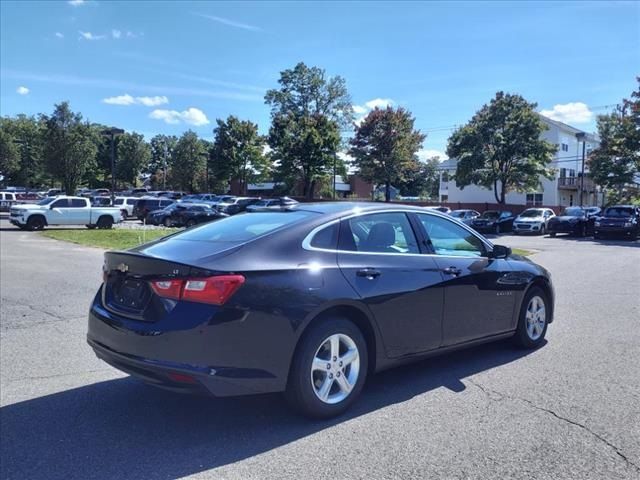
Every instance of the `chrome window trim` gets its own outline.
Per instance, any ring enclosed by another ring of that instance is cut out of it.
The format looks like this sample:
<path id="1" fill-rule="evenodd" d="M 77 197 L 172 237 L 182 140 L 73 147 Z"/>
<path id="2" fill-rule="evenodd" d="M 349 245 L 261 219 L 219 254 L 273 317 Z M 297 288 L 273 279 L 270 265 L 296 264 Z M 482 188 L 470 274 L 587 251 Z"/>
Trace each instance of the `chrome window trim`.
<path id="1" fill-rule="evenodd" d="M 384 209 L 380 210 L 357 212 L 333 220 L 318 226 L 311 230 L 303 240 L 302 244 L 302 248 L 309 251 L 315 251 L 329 253 L 338 253 L 362 255 L 404 256 L 415 256 L 419 257 L 432 256 L 442 258 L 488 258 L 481 255 L 477 257 L 467 257 L 451 255 L 439 255 L 435 253 L 411 253 L 369 252 L 365 252 L 335 249 L 328 249 L 311 246 L 311 242 L 314 236 L 321 230 L 342 221 L 360 216 L 381 213 L 405 213 L 424 214 L 442 218 L 455 224 L 461 226 L 475 237 L 479 239 L 488 250 L 493 250 L 493 244 L 479 235 L 471 228 L 467 225 L 452 218 L 445 214 L 433 210 L 425 211 L 426 212 L 408 209 Z"/>

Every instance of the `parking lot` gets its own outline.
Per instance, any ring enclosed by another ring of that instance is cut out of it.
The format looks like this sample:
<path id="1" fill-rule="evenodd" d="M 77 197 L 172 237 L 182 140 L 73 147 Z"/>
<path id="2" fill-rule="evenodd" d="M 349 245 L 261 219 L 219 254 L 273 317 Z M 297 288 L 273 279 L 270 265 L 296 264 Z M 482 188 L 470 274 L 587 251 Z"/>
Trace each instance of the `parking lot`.
<path id="1" fill-rule="evenodd" d="M 85 341 L 87 308 L 101 281 L 102 250 L 47 239 L 36 233 L 16 230 L 3 217 L 0 221 L 1 269 L 0 381 L 1 478 L 60 479 L 287 478 L 437 478 L 636 479 L 640 471 L 640 241 L 597 240 L 567 237 L 549 238 L 504 235 L 493 242 L 534 251 L 532 259 L 552 272 L 557 297 L 555 322 L 550 326 L 545 346 L 528 353 L 501 342 L 391 370 L 372 377 L 358 403 L 346 415 L 329 421 L 312 421 L 292 414 L 279 395 L 219 399 L 183 396 L 145 386 L 96 359 Z"/>

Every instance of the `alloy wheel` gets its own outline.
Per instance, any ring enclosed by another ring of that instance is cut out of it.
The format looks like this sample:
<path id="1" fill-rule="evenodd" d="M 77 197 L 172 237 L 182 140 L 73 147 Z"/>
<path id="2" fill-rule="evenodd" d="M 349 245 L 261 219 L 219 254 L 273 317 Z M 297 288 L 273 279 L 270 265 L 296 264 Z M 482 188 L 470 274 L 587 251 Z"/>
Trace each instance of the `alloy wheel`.
<path id="1" fill-rule="evenodd" d="M 355 341 L 347 335 L 340 333 L 329 336 L 321 343 L 314 356 L 312 363 L 310 375 L 313 391 L 319 400 L 328 404 L 340 403 L 347 398 L 355 386 L 360 374 L 360 355 Z"/>
<path id="2" fill-rule="evenodd" d="M 546 322 L 546 310 L 544 300 L 539 296 L 533 296 L 530 300 L 528 304 L 525 317 L 526 319 L 526 328 L 528 337 L 534 341 L 539 339 L 543 332 Z"/>

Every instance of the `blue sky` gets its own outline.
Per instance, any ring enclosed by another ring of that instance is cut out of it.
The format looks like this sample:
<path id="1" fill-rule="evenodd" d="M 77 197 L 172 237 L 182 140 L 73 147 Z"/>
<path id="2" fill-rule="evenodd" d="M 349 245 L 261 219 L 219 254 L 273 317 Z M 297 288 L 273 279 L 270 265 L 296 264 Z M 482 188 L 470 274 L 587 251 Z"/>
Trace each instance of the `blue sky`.
<path id="1" fill-rule="evenodd" d="M 51 112 L 54 103 L 65 100 L 91 120 L 141 132 L 148 137 L 157 133 L 179 134 L 190 128 L 209 139 L 216 119 L 232 114 L 257 122 L 265 134 L 269 126 L 269 111 L 263 100 L 265 90 L 276 86 L 280 71 L 301 62 L 325 68 L 329 75 L 343 75 L 360 116 L 373 106 L 389 103 L 406 107 L 416 116 L 416 126 L 428 134 L 423 155 L 444 151 L 452 126 L 463 123 L 498 90 L 520 93 L 552 117 L 591 131 L 596 114 L 607 111 L 601 107 L 617 103 L 635 88 L 635 76 L 640 74 L 640 2 L 631 2 L 406 2 L 255 2 L 122 2 L 74 0 L 70 1 L 0 2 L 0 113 L 5 114 Z"/>

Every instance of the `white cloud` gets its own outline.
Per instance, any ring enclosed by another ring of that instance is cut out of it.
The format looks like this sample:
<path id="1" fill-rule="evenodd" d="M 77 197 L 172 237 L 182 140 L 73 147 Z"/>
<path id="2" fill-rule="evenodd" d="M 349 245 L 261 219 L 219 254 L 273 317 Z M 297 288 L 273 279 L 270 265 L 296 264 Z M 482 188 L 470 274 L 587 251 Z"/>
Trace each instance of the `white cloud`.
<path id="1" fill-rule="evenodd" d="M 29 94 L 30 90 L 30 89 L 24 86 L 19 86 L 16 91 L 19 95 L 25 95 Z"/>
<path id="2" fill-rule="evenodd" d="M 422 149 L 417 152 L 418 159 L 423 162 L 434 157 L 439 157 L 440 162 L 449 158 L 446 153 L 438 150 L 430 149 Z"/>
<path id="3" fill-rule="evenodd" d="M 168 97 L 164 96 L 144 96 L 134 97 L 128 94 L 117 96 L 109 97 L 102 100 L 103 103 L 114 105 L 121 105 L 125 106 L 137 104 L 150 107 L 157 106 L 169 103 Z"/>
<path id="4" fill-rule="evenodd" d="M 192 14 L 197 16 L 211 20 L 216 22 L 222 24 L 233 27 L 251 31 L 263 31 L 263 29 L 259 27 L 248 24 L 243 23 L 227 18 L 210 15 L 193 12 Z"/>
<path id="5" fill-rule="evenodd" d="M 80 36 L 79 39 L 83 39 L 91 41 L 96 40 L 101 40 L 106 38 L 106 36 L 104 35 L 96 35 L 91 32 L 87 32 L 79 31 Z"/>
<path id="6" fill-rule="evenodd" d="M 111 33 L 112 33 L 112 37 L 115 39 L 120 39 L 122 35 L 122 32 L 120 31 L 121 30 L 113 29 Z"/>
<path id="7" fill-rule="evenodd" d="M 394 104 L 395 103 L 392 99 L 376 98 L 365 103 L 365 105 L 368 109 L 372 110 L 376 108 L 385 108 Z"/>
<path id="8" fill-rule="evenodd" d="M 137 36 L 136 34 L 130 31 L 127 31 L 126 33 L 126 37 L 131 38 L 136 38 Z"/>
<path id="9" fill-rule="evenodd" d="M 102 100 L 103 103 L 114 105 L 132 105 L 136 103 L 135 98 L 129 94 L 125 94 L 119 96 L 109 97 Z"/>
<path id="10" fill-rule="evenodd" d="M 199 126 L 209 124 L 210 122 L 203 111 L 193 107 L 191 107 L 181 112 L 175 110 L 157 109 L 148 114 L 150 118 L 155 119 L 162 120 L 166 123 L 171 124 L 178 124 L 182 122 L 190 125 Z"/>
<path id="11" fill-rule="evenodd" d="M 64 35 L 60 32 L 55 32 L 55 37 L 60 38 L 64 38 Z"/>
<path id="12" fill-rule="evenodd" d="M 359 114 L 364 114 L 366 111 L 367 113 L 367 108 L 357 105 L 353 105 L 353 109 L 354 113 Z"/>
<path id="13" fill-rule="evenodd" d="M 80 6 L 86 4 L 86 0 L 68 0 L 67 4 L 74 6 Z"/>
<path id="14" fill-rule="evenodd" d="M 550 110 L 543 110 L 540 112 L 542 115 L 555 120 L 570 124 L 573 123 L 589 123 L 593 118 L 593 112 L 589 110 L 588 106 L 584 103 L 580 102 L 572 102 L 564 104 L 557 104 Z"/>

